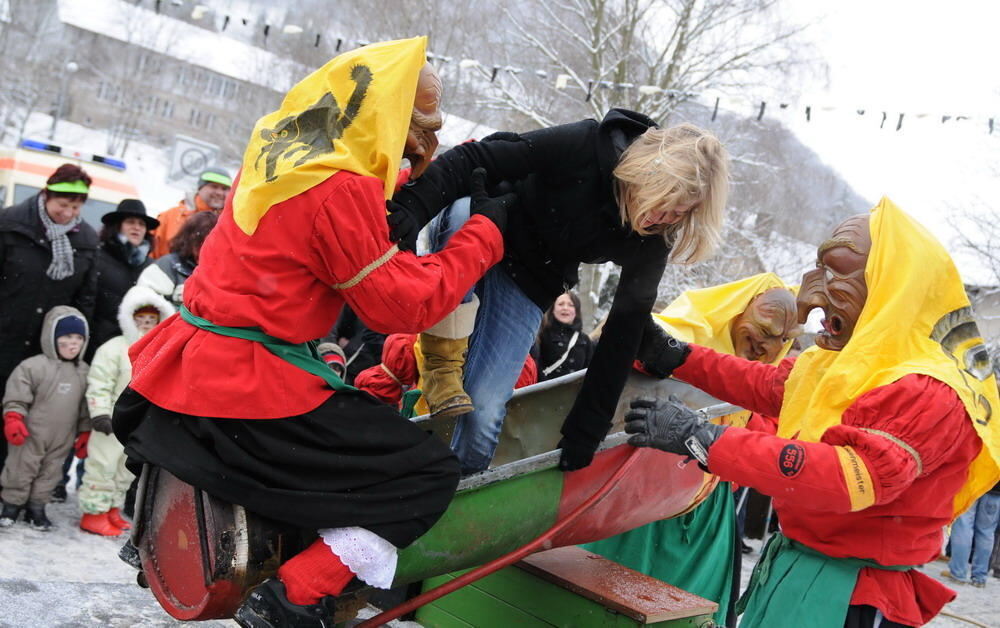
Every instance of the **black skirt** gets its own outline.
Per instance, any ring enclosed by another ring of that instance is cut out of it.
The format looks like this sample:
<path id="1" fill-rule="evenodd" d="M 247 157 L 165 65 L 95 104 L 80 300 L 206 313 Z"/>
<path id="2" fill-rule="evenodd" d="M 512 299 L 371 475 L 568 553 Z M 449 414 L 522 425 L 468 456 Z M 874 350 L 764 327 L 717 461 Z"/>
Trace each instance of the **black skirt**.
<path id="1" fill-rule="evenodd" d="M 199 417 L 173 412 L 154 405 L 128 387 L 115 405 L 114 428 L 116 436 L 124 444 L 130 470 L 137 475 L 143 462 L 164 468 L 178 478 L 221 499 L 237 504 L 257 514 L 303 528 L 362 527 L 403 548 L 426 532 L 447 509 L 460 477 L 458 461 L 447 445 L 364 392 L 338 392 L 310 413 L 279 419 L 240 419 Z"/>

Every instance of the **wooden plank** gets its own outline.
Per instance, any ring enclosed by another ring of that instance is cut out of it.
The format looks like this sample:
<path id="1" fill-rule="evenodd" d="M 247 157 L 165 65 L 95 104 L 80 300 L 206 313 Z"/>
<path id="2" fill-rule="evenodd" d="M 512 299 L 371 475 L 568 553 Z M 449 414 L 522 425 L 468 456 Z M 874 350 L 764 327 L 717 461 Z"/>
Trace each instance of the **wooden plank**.
<path id="1" fill-rule="evenodd" d="M 534 616 L 549 625 L 567 628 L 596 627 L 609 628 L 634 628 L 637 624 L 636 620 L 608 609 L 586 598 L 557 585 L 546 581 L 515 567 L 508 567 L 480 581 L 477 585 L 499 598 L 509 601 L 527 613 Z"/>
<path id="2" fill-rule="evenodd" d="M 442 609 L 435 604 L 431 604 L 420 608 L 416 613 L 416 621 L 426 628 L 475 628 L 474 625 L 460 619 Z"/>
<path id="3" fill-rule="evenodd" d="M 470 623 L 477 628 L 507 628 L 514 626 L 529 628 L 552 628 L 552 624 L 544 621 L 513 604 L 508 600 L 496 596 L 486 589 L 480 587 L 494 577 L 490 576 L 435 601 L 432 605 L 462 620 Z"/>
<path id="4" fill-rule="evenodd" d="M 548 582 L 555 584 L 644 624 L 649 624 L 700 615 L 713 615 L 718 608 L 717 604 L 656 579 L 574 546 L 569 546 L 535 554 L 517 563 L 517 567 Z"/>

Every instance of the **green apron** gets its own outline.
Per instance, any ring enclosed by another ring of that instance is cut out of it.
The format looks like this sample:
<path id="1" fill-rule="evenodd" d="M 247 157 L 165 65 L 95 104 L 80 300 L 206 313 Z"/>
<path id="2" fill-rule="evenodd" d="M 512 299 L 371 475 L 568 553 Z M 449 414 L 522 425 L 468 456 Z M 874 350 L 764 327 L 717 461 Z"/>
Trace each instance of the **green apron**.
<path id="1" fill-rule="evenodd" d="M 715 616 L 715 623 L 724 627 L 731 596 L 735 545 L 735 506 L 729 483 L 720 482 L 714 491 L 694 510 L 677 518 L 657 521 L 604 540 L 581 546 L 625 566 L 720 604 Z"/>
<path id="2" fill-rule="evenodd" d="M 260 343 L 273 354 L 291 364 L 323 379 L 336 391 L 356 391 L 357 389 L 346 384 L 320 357 L 317 350 L 318 341 L 311 341 L 299 344 L 294 344 L 269 335 L 255 327 L 228 327 L 215 324 L 190 312 L 185 306 L 181 304 L 180 311 L 181 318 L 195 327 L 213 333 Z"/>
<path id="3" fill-rule="evenodd" d="M 851 558 L 832 558 L 787 537 L 777 532 L 769 540 L 760 559 L 754 569 L 747 589 L 737 603 L 737 613 L 742 615 L 740 628 L 843 628 L 860 568 L 867 567 L 896 571 L 909 571 L 913 566 L 884 566 L 870 560 Z"/>

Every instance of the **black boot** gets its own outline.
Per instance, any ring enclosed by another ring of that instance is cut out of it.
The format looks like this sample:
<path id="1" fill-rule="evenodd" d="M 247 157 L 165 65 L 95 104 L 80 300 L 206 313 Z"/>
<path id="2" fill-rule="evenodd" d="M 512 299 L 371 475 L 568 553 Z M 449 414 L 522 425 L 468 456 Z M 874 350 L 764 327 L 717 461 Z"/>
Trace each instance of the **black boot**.
<path id="1" fill-rule="evenodd" d="M 62 503 L 66 501 L 67 497 L 67 489 L 65 483 L 62 483 L 55 488 L 52 492 L 51 497 L 52 501 L 58 503 Z"/>
<path id="2" fill-rule="evenodd" d="M 52 527 L 52 523 L 46 515 L 45 508 L 45 504 L 34 503 L 28 502 L 26 509 L 26 521 L 29 522 L 32 528 L 39 531 L 50 531 Z"/>
<path id="3" fill-rule="evenodd" d="M 235 614 L 233 619 L 243 628 L 326 628 L 333 625 L 336 598 L 332 596 L 324 597 L 319 603 L 310 605 L 299 605 L 289 602 L 286 597 L 284 584 L 276 578 L 271 578 L 254 588 Z"/>
<path id="4" fill-rule="evenodd" d="M 23 505 L 17 505 L 5 503 L 3 505 L 2 513 L 0 513 L 0 528 L 6 528 L 12 526 L 18 519 L 24 507 Z"/>

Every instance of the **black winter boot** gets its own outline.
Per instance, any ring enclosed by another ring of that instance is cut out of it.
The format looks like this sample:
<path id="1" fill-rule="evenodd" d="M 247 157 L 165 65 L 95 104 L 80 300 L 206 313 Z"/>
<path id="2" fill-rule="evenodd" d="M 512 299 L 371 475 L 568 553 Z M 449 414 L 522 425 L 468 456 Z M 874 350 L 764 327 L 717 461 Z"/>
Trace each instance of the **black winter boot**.
<path id="1" fill-rule="evenodd" d="M 52 492 L 51 498 L 53 502 L 62 503 L 66 501 L 68 495 L 67 490 L 66 484 L 62 483 L 57 486 Z"/>
<path id="2" fill-rule="evenodd" d="M 52 527 L 52 523 L 46 515 L 45 508 L 45 504 L 32 503 L 28 502 L 26 509 L 26 521 L 30 524 L 33 529 L 40 531 L 50 531 Z"/>
<path id="3" fill-rule="evenodd" d="M 0 513 L 0 528 L 4 528 L 11 527 L 17 520 L 19 518 L 24 506 L 5 503 L 3 505 L 2 513 Z"/>
<path id="4" fill-rule="evenodd" d="M 336 597 L 331 596 L 324 597 L 319 603 L 310 605 L 296 605 L 287 600 L 284 584 L 276 578 L 270 578 L 254 588 L 241 606 L 235 611 L 234 620 L 243 628 L 328 628 L 333 626 Z"/>

